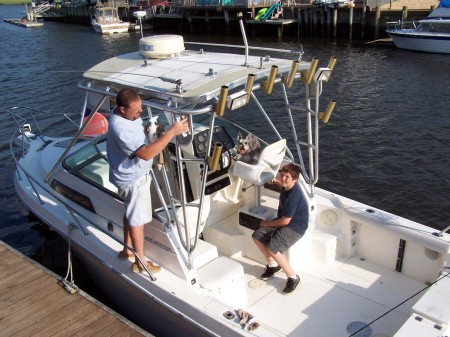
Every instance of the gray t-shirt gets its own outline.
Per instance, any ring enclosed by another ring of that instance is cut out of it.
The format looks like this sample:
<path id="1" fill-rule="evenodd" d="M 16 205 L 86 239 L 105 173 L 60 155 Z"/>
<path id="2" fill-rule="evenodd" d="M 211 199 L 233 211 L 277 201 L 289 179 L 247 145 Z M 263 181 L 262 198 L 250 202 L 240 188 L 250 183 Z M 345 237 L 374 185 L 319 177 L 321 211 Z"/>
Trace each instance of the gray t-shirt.
<path id="1" fill-rule="evenodd" d="M 148 174 L 153 162 L 153 159 L 147 161 L 139 158 L 133 155 L 140 147 L 149 143 L 144 130 L 143 120 L 139 118 L 135 120 L 129 120 L 119 116 L 113 112 L 109 119 L 107 145 L 107 156 L 110 166 L 109 180 L 119 188 L 123 188 L 131 184 L 144 175 Z"/>

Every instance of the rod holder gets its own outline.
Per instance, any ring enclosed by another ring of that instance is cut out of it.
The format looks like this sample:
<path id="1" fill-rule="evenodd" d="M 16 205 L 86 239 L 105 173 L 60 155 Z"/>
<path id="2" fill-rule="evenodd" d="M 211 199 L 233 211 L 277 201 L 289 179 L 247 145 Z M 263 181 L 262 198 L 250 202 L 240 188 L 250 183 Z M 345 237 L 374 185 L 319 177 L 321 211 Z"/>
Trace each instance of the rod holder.
<path id="1" fill-rule="evenodd" d="M 218 116 L 222 117 L 224 114 L 225 109 L 227 100 L 228 90 L 228 86 L 222 86 L 221 89 L 219 99 L 217 103 L 215 105 L 215 112 Z"/>
<path id="2" fill-rule="evenodd" d="M 158 167 L 164 165 L 165 163 L 164 151 L 161 151 L 158 155 L 158 159 L 157 164 L 158 162 Z"/>
<path id="3" fill-rule="evenodd" d="M 212 157 L 209 157 L 209 163 L 210 171 L 213 172 L 217 171 L 219 161 L 221 157 L 223 145 L 220 143 L 215 143 Z"/>
<path id="4" fill-rule="evenodd" d="M 299 66 L 299 61 L 293 61 L 290 72 L 289 73 L 287 78 L 284 83 L 289 88 L 291 88 L 294 80 L 295 79 L 295 75 Z"/>
<path id="5" fill-rule="evenodd" d="M 305 84 L 310 84 L 318 64 L 318 60 L 317 58 L 313 58 L 311 62 L 310 66 L 308 70 L 305 75 L 305 72 L 302 73 L 304 76 L 303 80 Z"/>
<path id="6" fill-rule="evenodd" d="M 335 107 L 337 101 L 331 100 L 325 112 L 326 113 L 322 112 L 319 113 L 319 117 L 324 123 L 328 123 L 329 119 L 330 118 L 333 111 Z"/>
<path id="7" fill-rule="evenodd" d="M 336 63 L 337 60 L 333 55 L 330 59 L 328 66 L 329 69 L 332 70 L 333 70 L 334 67 Z"/>
<path id="8" fill-rule="evenodd" d="M 254 84 L 255 76 L 254 74 L 249 74 L 247 78 L 246 87 L 245 85 L 245 90 L 247 93 L 247 103 L 249 103 L 250 98 L 252 90 L 253 84 Z"/>
<path id="9" fill-rule="evenodd" d="M 268 80 L 261 83 L 262 87 L 267 94 L 271 94 L 272 92 L 274 81 L 275 81 L 278 70 L 278 66 L 274 65 L 273 65 L 269 74 Z"/>

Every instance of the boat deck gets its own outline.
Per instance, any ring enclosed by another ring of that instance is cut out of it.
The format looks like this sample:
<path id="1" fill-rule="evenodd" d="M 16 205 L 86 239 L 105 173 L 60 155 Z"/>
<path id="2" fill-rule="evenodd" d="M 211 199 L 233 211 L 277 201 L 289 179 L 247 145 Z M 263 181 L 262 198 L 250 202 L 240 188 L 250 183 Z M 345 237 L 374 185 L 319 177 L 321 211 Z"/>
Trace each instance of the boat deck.
<path id="1" fill-rule="evenodd" d="M 35 336 L 66 335 L 80 334 L 88 336 L 92 335 L 113 336 L 150 336 L 150 335 L 81 291 L 71 295 L 61 287 L 52 273 L 12 249 L 0 241 L 0 252 L 2 256 L 0 264 L 0 328 L 2 336 Z"/>
<path id="2" fill-rule="evenodd" d="M 257 279 L 262 274 L 264 266 L 244 258 L 237 259 L 244 267 L 246 278 L 249 301 L 248 312 L 255 316 L 257 320 L 279 331 L 285 336 L 317 336 L 319 331 L 321 336 L 347 336 L 349 325 L 364 327 L 365 324 L 374 322 L 369 329 L 375 334 L 380 334 L 384 336 L 392 336 L 410 316 L 412 306 L 419 300 L 420 295 L 415 297 L 400 306 L 400 304 L 417 292 L 426 287 L 424 283 L 401 275 L 394 271 L 389 271 L 375 264 L 354 257 L 343 261 L 336 261 L 332 263 L 316 263 L 304 266 L 297 271 L 301 279 L 301 283 L 294 293 L 287 295 L 281 295 L 286 282 L 286 276 L 282 271 L 266 282 Z M 380 320 L 374 321 L 395 307 L 398 307 Z M 266 310 L 271 307 L 275 310 Z"/>

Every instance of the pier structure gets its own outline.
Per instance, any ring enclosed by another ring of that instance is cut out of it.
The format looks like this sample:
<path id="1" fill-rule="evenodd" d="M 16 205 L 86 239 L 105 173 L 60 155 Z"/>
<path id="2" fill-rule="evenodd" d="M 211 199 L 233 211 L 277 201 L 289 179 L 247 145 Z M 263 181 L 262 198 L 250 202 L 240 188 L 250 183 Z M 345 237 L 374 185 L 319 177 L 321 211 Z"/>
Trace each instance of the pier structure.
<path id="1" fill-rule="evenodd" d="M 62 286 L 61 278 L 0 240 L 0 252 L 2 256 L 0 263 L 0 335 L 5 336 L 69 336 L 73 335 L 84 336 L 119 336 L 152 337 L 152 335 L 101 303 L 80 289 L 70 292 Z"/>
<path id="2" fill-rule="evenodd" d="M 404 19 L 417 20 L 424 18 L 433 10 L 434 6 L 427 9 L 416 9 L 408 10 L 407 5 L 400 9 L 389 9 L 386 5 L 373 7 L 374 2 L 369 0 L 355 0 L 350 5 L 337 8 L 333 8 L 326 6 L 315 6 L 313 0 L 174 0 L 170 1 L 162 0 L 120 0 L 111 2 L 104 1 L 103 5 L 113 5 L 118 8 L 119 16 L 124 20 L 133 22 L 133 12 L 144 10 L 147 14 L 144 20 L 150 22 L 156 32 L 173 33 L 209 34 L 240 35 L 238 13 L 242 13 L 243 20 L 251 35 L 258 36 L 265 36 L 274 35 L 280 37 L 286 35 L 301 36 L 374 38 L 386 37 L 386 22 Z M 45 19 L 61 20 L 69 22 L 84 24 L 90 24 L 97 3 L 93 0 L 63 0 L 46 13 Z M 384 4 L 383 0 L 378 0 L 375 4 L 379 2 Z"/>

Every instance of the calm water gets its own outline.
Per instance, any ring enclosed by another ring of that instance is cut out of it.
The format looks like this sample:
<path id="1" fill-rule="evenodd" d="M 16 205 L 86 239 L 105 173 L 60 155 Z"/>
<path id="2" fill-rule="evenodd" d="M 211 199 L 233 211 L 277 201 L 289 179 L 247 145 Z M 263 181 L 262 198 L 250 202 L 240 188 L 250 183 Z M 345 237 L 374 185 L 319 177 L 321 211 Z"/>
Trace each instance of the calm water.
<path id="1" fill-rule="evenodd" d="M 332 98 L 338 102 L 330 123 L 321 127 L 320 172 L 319 186 L 345 196 L 436 228 L 442 228 L 450 224 L 450 55 L 434 55 L 397 50 L 393 48 L 366 48 L 359 42 L 303 39 L 299 42 L 296 37 L 285 38 L 281 41 L 248 37 L 250 45 L 295 49 L 302 42 L 305 52 L 304 59 L 319 58 L 319 66 L 326 66 L 330 57 L 335 56 L 338 60 L 331 79 L 326 85 L 322 99 L 324 106 Z M 111 56 L 136 50 L 139 33 L 110 36 L 96 35 L 91 27 L 68 24 L 45 22 L 44 27 L 28 29 L 5 23 L 2 19 L 22 17 L 24 6 L 0 6 L 0 40 L 3 46 L 0 56 L 1 122 L 0 143 L 0 239 L 60 274 L 65 275 L 67 250 L 62 240 L 26 210 L 15 195 L 12 177 L 14 166 L 9 154 L 9 145 L 13 124 L 4 108 L 17 105 L 30 106 L 53 112 L 63 112 L 76 115 L 80 112 L 83 93 L 76 85 L 84 70 Z M 82 276 L 83 271 L 78 265 L 74 280 L 82 287 L 90 287 L 89 280 Z M 254 127 L 251 131 L 257 131 L 260 121 L 250 116 L 237 117 Z M 214 36 L 215 42 L 240 44 L 243 39 Z M 49 117 L 47 128 L 58 132 L 61 126 Z M 190 36 L 186 40 L 197 41 L 200 37 Z"/>

